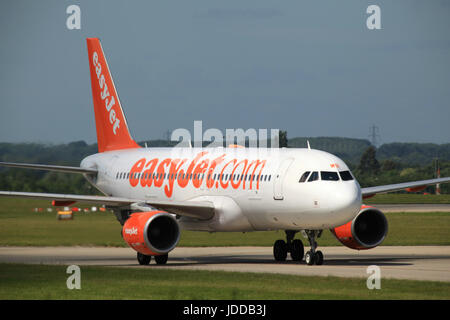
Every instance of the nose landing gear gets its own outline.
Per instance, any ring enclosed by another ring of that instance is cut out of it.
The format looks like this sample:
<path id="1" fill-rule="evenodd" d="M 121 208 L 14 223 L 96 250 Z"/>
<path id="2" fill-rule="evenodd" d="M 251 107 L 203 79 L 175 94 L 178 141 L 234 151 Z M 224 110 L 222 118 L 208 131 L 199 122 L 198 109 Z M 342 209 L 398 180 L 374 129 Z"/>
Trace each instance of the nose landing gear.
<path id="1" fill-rule="evenodd" d="M 309 265 L 322 265 L 323 263 L 323 253 L 320 251 L 316 251 L 317 248 L 316 237 L 320 237 L 322 233 L 322 230 L 304 230 L 308 238 L 308 240 L 310 244 L 311 249 L 305 254 L 305 262 Z"/>

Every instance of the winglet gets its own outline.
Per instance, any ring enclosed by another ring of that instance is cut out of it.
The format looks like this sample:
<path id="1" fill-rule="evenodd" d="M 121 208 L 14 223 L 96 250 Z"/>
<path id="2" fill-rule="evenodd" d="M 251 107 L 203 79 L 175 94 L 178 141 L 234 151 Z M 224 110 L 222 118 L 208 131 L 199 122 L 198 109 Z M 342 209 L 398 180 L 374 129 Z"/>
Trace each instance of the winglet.
<path id="1" fill-rule="evenodd" d="M 100 152 L 140 147 L 131 137 L 115 86 L 106 61 L 100 42 L 98 38 L 87 38 L 87 46 L 89 58 L 92 91 L 96 124 L 98 148 Z"/>

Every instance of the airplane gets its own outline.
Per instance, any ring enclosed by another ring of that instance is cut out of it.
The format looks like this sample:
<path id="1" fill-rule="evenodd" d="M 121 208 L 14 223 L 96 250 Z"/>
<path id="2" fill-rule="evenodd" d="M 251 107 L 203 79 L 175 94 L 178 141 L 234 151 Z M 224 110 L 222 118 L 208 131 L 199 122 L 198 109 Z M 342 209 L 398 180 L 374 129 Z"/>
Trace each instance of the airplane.
<path id="1" fill-rule="evenodd" d="M 386 217 L 379 209 L 362 204 L 363 199 L 377 194 L 401 190 L 416 191 L 435 184 L 450 182 L 450 177 L 363 188 L 359 184 L 344 161 L 328 152 L 307 148 L 248 148 L 236 146 L 207 148 L 177 147 L 171 148 L 145 148 L 138 145 L 130 134 L 123 110 L 99 38 L 87 38 L 87 44 L 98 147 L 98 152 L 83 159 L 78 167 L 22 163 L 0 162 L 4 166 L 82 174 L 104 196 L 0 191 L 0 196 L 32 198 L 53 200 L 54 206 L 68 206 L 78 201 L 102 204 L 113 211 L 122 228 L 121 234 L 125 242 L 136 251 L 139 265 L 149 265 L 153 256 L 156 264 L 166 264 L 169 252 L 173 250 L 179 242 L 181 230 L 216 232 L 239 232 L 284 230 L 287 238 L 275 241 L 272 249 L 275 261 L 286 261 L 288 253 L 295 262 L 304 260 L 307 265 L 321 265 L 324 261 L 323 253 L 318 248 L 316 239 L 322 235 L 323 230 L 329 229 L 342 244 L 352 249 L 361 250 L 374 248 L 382 243 L 388 233 L 388 223 Z M 294 236 L 299 232 L 308 240 L 310 248 L 305 254 L 303 242 Z"/>

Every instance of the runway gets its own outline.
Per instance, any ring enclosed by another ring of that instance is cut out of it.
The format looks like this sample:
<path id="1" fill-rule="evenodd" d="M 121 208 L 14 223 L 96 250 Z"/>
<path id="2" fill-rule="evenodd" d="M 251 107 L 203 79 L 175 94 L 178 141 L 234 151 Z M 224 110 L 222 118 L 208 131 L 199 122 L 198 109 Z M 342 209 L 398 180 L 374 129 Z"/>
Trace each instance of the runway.
<path id="1" fill-rule="evenodd" d="M 203 248 L 181 247 L 177 248 L 170 253 L 167 265 L 162 266 L 156 265 L 153 259 L 149 266 L 142 266 L 138 265 L 135 252 L 129 248 L 81 247 L 0 247 L 0 263 L 52 264 L 85 266 L 89 265 L 143 268 L 159 268 L 203 270 L 216 270 L 242 272 L 275 273 L 284 274 L 314 276 L 328 276 L 368 278 L 367 267 L 371 265 L 376 265 L 380 267 L 382 279 L 390 278 L 450 282 L 450 246 L 382 246 L 366 251 L 357 251 L 342 247 L 320 247 L 325 257 L 324 265 L 318 266 L 308 266 L 303 262 L 299 263 L 288 260 L 282 263 L 274 261 L 271 247 L 211 247 Z"/>

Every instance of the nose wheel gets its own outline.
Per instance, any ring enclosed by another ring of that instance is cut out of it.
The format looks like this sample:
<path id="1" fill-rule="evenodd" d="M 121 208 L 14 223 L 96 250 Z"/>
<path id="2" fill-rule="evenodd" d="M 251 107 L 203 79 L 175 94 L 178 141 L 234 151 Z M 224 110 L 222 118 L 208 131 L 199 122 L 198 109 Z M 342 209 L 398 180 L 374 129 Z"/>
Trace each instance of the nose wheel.
<path id="1" fill-rule="evenodd" d="M 317 242 L 315 241 L 316 237 L 320 237 L 322 233 L 322 230 L 304 230 L 304 234 L 305 232 L 310 244 L 311 249 L 305 254 L 305 261 L 307 265 L 322 265 L 324 260 L 322 251 L 316 251 L 317 247 Z"/>

